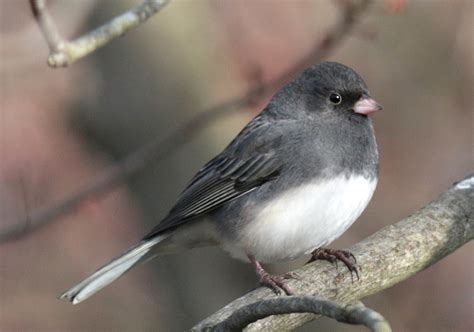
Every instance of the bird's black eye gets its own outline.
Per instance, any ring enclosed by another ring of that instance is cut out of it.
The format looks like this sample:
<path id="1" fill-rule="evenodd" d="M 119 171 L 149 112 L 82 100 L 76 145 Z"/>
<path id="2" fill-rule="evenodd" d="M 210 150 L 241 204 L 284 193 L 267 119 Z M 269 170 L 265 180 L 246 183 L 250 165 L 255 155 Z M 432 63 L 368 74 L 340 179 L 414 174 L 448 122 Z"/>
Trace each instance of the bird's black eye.
<path id="1" fill-rule="evenodd" d="M 338 93 L 333 93 L 329 96 L 329 100 L 333 103 L 336 104 L 340 104 L 342 100 L 341 94 L 340 96 Z"/>

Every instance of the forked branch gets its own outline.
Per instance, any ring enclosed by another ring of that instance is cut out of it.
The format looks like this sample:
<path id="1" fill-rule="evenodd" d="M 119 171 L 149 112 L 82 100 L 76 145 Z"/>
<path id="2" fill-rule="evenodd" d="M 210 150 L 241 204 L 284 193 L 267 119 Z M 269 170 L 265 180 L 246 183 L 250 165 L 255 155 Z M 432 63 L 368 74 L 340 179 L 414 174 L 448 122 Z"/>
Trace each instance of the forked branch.
<path id="1" fill-rule="evenodd" d="M 67 41 L 62 37 L 46 7 L 45 0 L 30 0 L 32 11 L 46 40 L 50 50 L 50 54 L 48 58 L 48 64 L 52 67 L 65 67 L 84 57 L 135 27 L 141 24 L 155 14 L 167 4 L 170 0 L 146 0 L 121 15 L 117 16 L 98 28 L 72 41 Z"/>

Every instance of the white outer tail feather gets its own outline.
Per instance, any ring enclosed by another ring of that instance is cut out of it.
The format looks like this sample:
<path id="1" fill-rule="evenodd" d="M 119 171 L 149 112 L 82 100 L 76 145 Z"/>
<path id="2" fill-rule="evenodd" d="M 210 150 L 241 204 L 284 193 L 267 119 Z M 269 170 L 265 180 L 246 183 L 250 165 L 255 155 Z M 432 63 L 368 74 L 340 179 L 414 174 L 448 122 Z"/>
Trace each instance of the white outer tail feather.
<path id="1" fill-rule="evenodd" d="M 62 294 L 59 298 L 68 300 L 73 304 L 78 304 L 91 296 L 109 284 L 117 279 L 137 264 L 142 261 L 152 248 L 154 246 L 169 236 L 168 234 L 162 234 L 146 241 L 141 242 L 99 269 L 94 273 L 81 282 Z"/>

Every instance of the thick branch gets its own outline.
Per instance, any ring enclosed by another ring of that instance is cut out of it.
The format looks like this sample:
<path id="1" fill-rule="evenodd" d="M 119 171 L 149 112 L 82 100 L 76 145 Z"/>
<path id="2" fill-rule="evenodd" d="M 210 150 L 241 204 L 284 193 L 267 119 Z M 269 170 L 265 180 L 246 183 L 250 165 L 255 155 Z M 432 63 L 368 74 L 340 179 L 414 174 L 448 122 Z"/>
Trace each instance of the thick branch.
<path id="1" fill-rule="evenodd" d="M 91 53 L 144 22 L 167 4 L 170 0 L 146 0 L 124 13 L 115 17 L 100 27 L 88 33 L 73 41 L 67 41 L 62 38 L 53 20 L 47 11 L 44 0 L 30 0 L 30 4 L 32 9 L 33 14 L 39 25 L 50 49 L 50 54 L 48 58 L 48 64 L 52 67 L 62 67 L 67 66 Z"/>
<path id="2" fill-rule="evenodd" d="M 324 59 L 330 51 L 334 49 L 348 33 L 361 13 L 367 8 L 372 0 L 361 0 L 352 2 L 343 2 L 341 18 L 327 33 L 321 42 L 317 43 L 307 55 L 289 69 L 273 80 L 265 84 L 257 86 L 244 95 L 199 112 L 185 124 L 178 128 L 164 139 L 155 139 L 128 156 L 120 162 L 107 169 L 95 179 L 61 201 L 57 203 L 34 212 L 24 220 L 20 221 L 10 228 L 0 232 L 0 242 L 15 240 L 52 221 L 76 208 L 84 201 L 94 196 L 106 193 L 122 182 L 125 178 L 137 173 L 153 162 L 158 162 L 192 139 L 196 134 L 210 123 L 222 117 L 251 106 L 260 99 L 272 93 L 305 68 Z"/>
<path id="3" fill-rule="evenodd" d="M 376 332 L 391 332 L 391 329 L 387 321 L 378 313 L 366 307 L 360 302 L 355 304 L 343 305 L 327 300 L 309 296 L 296 297 L 292 296 L 290 297 L 282 297 L 274 299 L 269 299 L 256 302 L 237 309 L 230 317 L 214 326 L 205 327 L 204 330 L 217 332 L 228 331 L 241 331 L 249 324 L 263 318 L 273 315 L 277 315 L 293 313 L 311 313 L 323 315 L 343 323 L 358 325 L 363 325 Z"/>
<path id="4" fill-rule="evenodd" d="M 474 238 L 474 173 L 464 180 L 456 184 L 423 209 L 395 224 L 384 228 L 349 249 L 356 256 L 361 269 L 361 279 L 357 282 L 351 282 L 351 274 L 342 269 L 338 272 L 332 265 L 320 261 L 305 266 L 295 272 L 302 278 L 298 281 L 290 281 L 289 284 L 297 294 L 311 295 L 342 303 L 351 303 L 390 287 L 412 276 L 433 264 Z M 200 330 L 207 326 L 214 326 L 226 319 L 241 307 L 260 300 L 273 298 L 274 294 L 269 289 L 259 288 L 232 302 L 194 327 L 194 330 Z M 289 314 L 269 317 L 249 325 L 245 331 L 278 330 L 286 330 L 293 329 L 319 317 L 312 314 Z"/>

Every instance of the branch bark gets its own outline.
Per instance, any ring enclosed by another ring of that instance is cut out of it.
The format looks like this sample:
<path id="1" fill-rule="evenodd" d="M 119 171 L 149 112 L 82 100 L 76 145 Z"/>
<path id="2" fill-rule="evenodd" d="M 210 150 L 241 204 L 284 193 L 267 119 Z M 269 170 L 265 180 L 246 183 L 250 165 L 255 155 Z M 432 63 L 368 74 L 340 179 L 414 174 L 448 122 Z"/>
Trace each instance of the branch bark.
<path id="1" fill-rule="evenodd" d="M 63 38 L 59 32 L 52 18 L 46 8 L 45 0 L 30 0 L 30 4 L 34 16 L 38 23 L 50 49 L 50 54 L 48 58 L 48 65 L 55 68 L 67 66 L 84 57 L 118 37 L 141 24 L 156 13 L 167 4 L 170 0 L 146 0 L 122 14 L 117 16 L 98 28 L 84 35 L 73 41 L 68 41 Z"/>
<path id="2" fill-rule="evenodd" d="M 16 240 L 66 214 L 76 208 L 87 199 L 106 193 L 122 183 L 124 179 L 137 173 L 153 163 L 161 160 L 191 140 L 196 134 L 210 123 L 222 117 L 229 115 L 254 104 L 262 98 L 273 93 L 298 73 L 311 65 L 320 61 L 346 37 L 360 16 L 368 7 L 373 0 L 341 1 L 341 17 L 320 42 L 316 43 L 310 52 L 293 66 L 271 81 L 264 84 L 259 84 L 243 95 L 213 107 L 197 112 L 195 116 L 163 139 L 158 138 L 143 146 L 119 162 L 105 170 L 102 174 L 60 201 L 35 211 L 24 220 L 20 220 L 14 226 L 0 232 L 0 243 Z M 34 2 L 39 0 L 29 0 Z"/>
<path id="3" fill-rule="evenodd" d="M 338 271 L 330 264 L 319 261 L 305 266 L 295 271 L 302 279 L 288 282 L 296 294 L 316 296 L 340 303 L 350 303 L 393 286 L 432 265 L 474 238 L 474 173 L 452 187 L 428 205 L 410 216 L 377 232 L 349 249 L 357 258 L 362 273 L 359 281 L 352 283 L 350 273 L 342 269 Z M 226 320 L 239 308 L 261 300 L 274 298 L 274 294 L 269 289 L 259 288 L 237 299 L 196 325 L 192 331 L 199 331 L 209 326 L 214 326 Z M 271 316 L 249 325 L 245 331 L 278 330 L 290 330 L 317 318 L 317 315 L 305 313 Z"/>
<path id="4" fill-rule="evenodd" d="M 343 323 L 367 326 L 371 331 L 378 332 L 392 332 L 388 323 L 382 315 L 366 307 L 360 302 L 353 304 L 343 305 L 327 300 L 314 297 L 303 296 L 299 297 L 291 296 L 259 301 L 239 308 L 228 318 L 214 326 L 204 327 L 205 331 L 221 332 L 228 331 L 242 331 L 247 325 L 258 320 L 269 316 L 293 313 L 311 313 L 323 315 Z"/>

